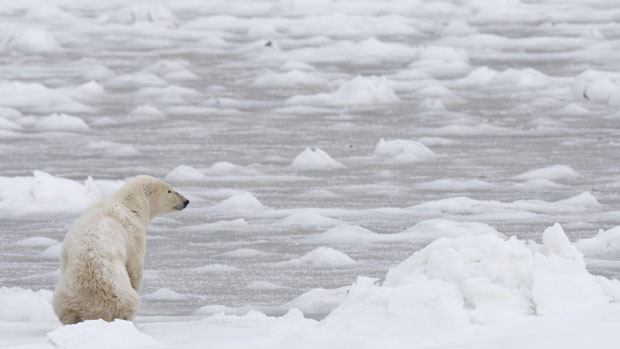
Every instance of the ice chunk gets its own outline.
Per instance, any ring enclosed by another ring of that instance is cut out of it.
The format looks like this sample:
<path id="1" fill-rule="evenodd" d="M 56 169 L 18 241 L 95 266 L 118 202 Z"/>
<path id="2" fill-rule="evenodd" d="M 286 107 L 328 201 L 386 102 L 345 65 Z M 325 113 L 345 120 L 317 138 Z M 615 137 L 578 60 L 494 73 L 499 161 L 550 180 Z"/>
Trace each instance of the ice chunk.
<path id="1" fill-rule="evenodd" d="M 297 155 L 289 167 L 296 170 L 322 170 L 339 169 L 344 168 L 344 165 L 330 157 L 329 155 L 320 148 L 309 147 Z"/>

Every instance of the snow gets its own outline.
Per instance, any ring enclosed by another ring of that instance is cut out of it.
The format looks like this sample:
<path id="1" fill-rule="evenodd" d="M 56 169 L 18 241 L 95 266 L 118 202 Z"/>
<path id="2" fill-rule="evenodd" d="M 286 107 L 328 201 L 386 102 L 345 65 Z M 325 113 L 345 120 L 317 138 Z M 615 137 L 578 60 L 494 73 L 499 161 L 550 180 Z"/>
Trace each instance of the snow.
<path id="1" fill-rule="evenodd" d="M 0 323 L 22 322 L 26 323 L 39 322 L 50 322 L 56 325 L 58 321 L 51 306 L 52 292 L 48 290 L 40 290 L 38 291 L 26 290 L 14 287 L 9 288 L 5 287 L 0 287 L 0 309 L 3 309 L 0 313 Z"/>
<path id="2" fill-rule="evenodd" d="M 219 212 L 246 212 L 261 211 L 267 209 L 252 193 L 246 192 L 242 193 L 234 194 L 234 195 L 214 206 L 210 208 L 212 211 Z"/>
<path id="3" fill-rule="evenodd" d="M 283 265 L 303 265 L 318 268 L 330 268 L 345 267 L 353 265 L 357 262 L 344 253 L 335 249 L 328 247 L 319 247 L 300 257 L 281 263 Z"/>
<path id="4" fill-rule="evenodd" d="M 164 346 L 148 336 L 142 333 L 136 328 L 132 322 L 123 320 L 115 320 L 112 322 L 106 322 L 102 320 L 92 320 L 84 322 L 61 327 L 47 334 L 49 339 L 55 346 L 68 349 L 88 347 L 93 349 L 102 348 L 163 348 Z"/>
<path id="5" fill-rule="evenodd" d="M 555 165 L 547 167 L 538 169 L 531 170 L 521 174 L 515 177 L 516 179 L 527 180 L 545 179 L 548 180 L 571 179 L 577 176 L 577 172 L 569 166 L 563 165 Z"/>
<path id="6" fill-rule="evenodd" d="M 287 103 L 291 104 L 314 105 L 366 105 L 390 103 L 395 103 L 401 100 L 395 93 L 386 78 L 373 76 L 369 77 L 357 76 L 351 80 L 344 82 L 337 90 L 330 94 L 323 93 L 314 95 L 301 96 L 295 96 L 288 99 Z"/>
<path id="7" fill-rule="evenodd" d="M 620 341 L 619 176 L 620 83 L 617 22 L 618 12 L 612 1 L 370 1 L 366 0 L 198 1 L 26 1 L 2 1 L 0 16 L 0 285 L 0 347 L 35 348 L 75 347 L 268 348 L 447 348 L 615 348 Z M 58 279 L 63 237 L 84 208 L 110 195 L 128 179 L 143 173 L 165 179 L 192 202 L 188 209 L 155 219 L 148 229 L 141 306 L 134 323 L 92 321 L 62 328 L 51 308 L 51 292 Z"/>
<path id="8" fill-rule="evenodd" d="M 322 170 L 339 169 L 344 168 L 344 165 L 334 159 L 321 149 L 308 147 L 296 156 L 290 166 L 293 169 L 301 171 L 308 170 Z"/>
<path id="9" fill-rule="evenodd" d="M 144 299 L 155 301 L 174 301 L 183 300 L 187 298 L 186 296 L 172 290 L 166 288 L 162 288 L 142 296 Z"/>
<path id="10" fill-rule="evenodd" d="M 378 157 L 387 159 L 388 162 L 397 164 L 402 163 L 407 163 L 421 161 L 435 157 L 435 153 L 421 143 L 411 140 L 396 139 L 386 141 L 382 137 L 375 147 L 373 154 Z"/>
<path id="11" fill-rule="evenodd" d="M 80 132 L 89 131 L 90 127 L 81 119 L 77 117 L 64 114 L 51 114 L 53 115 L 46 116 L 40 119 L 34 124 L 34 128 L 38 130 L 45 131 L 71 131 Z"/>
<path id="12" fill-rule="evenodd" d="M 44 237 L 31 237 L 17 242 L 16 245 L 22 247 L 50 247 L 50 246 L 58 244 L 58 241 L 50 238 Z"/>

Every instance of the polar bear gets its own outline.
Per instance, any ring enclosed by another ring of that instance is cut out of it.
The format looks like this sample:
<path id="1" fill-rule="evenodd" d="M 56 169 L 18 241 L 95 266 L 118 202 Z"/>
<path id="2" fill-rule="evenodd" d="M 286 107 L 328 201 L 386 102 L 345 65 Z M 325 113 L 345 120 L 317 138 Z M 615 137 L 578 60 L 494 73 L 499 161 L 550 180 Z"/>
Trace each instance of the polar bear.
<path id="1" fill-rule="evenodd" d="M 86 209 L 70 229 L 64 239 L 61 256 L 61 269 L 60 278 L 53 296 L 53 307 L 56 314 L 63 324 L 71 324 L 90 319 L 102 319 L 108 321 L 119 319 L 132 320 L 140 305 L 138 291 L 141 283 L 146 244 L 146 229 L 149 223 L 154 217 L 170 212 L 182 210 L 188 205 L 189 201 L 173 189 L 169 184 L 150 176 L 141 175 L 124 185 L 108 199 L 101 201 Z"/>

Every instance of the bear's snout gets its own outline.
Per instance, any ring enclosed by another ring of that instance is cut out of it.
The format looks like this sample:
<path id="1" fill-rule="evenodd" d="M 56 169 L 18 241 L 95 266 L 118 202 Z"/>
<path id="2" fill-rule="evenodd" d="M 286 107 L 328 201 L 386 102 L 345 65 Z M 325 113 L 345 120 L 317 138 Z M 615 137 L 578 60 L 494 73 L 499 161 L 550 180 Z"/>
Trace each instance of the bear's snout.
<path id="1" fill-rule="evenodd" d="M 182 210 L 184 209 L 188 206 L 189 202 L 189 200 L 188 200 L 182 196 L 181 197 L 180 197 L 182 201 L 173 207 L 178 210 Z"/>

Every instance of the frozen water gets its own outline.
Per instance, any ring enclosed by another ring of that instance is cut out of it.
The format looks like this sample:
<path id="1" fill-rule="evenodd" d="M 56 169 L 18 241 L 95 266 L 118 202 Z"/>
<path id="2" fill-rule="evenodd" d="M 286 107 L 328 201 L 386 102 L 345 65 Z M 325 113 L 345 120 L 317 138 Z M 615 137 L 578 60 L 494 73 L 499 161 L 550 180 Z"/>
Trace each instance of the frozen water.
<path id="1" fill-rule="evenodd" d="M 598 277 L 617 278 L 620 216 L 620 141 L 620 74 L 618 14 L 615 1 L 459 1 L 242 1 L 60 1 L 4 1 L 0 6 L 0 282 L 0 317 L 5 322 L 44 323 L 35 329 L 1 324 L 0 345 L 27 345 L 35 330 L 38 343 L 69 345 L 90 340 L 88 333 L 140 334 L 131 325 L 92 323 L 46 336 L 58 326 L 48 304 L 59 269 L 58 255 L 64 234 L 83 209 L 117 189 L 127 178 L 144 173 L 167 179 L 192 202 L 186 211 L 156 219 L 149 228 L 139 330 L 172 346 L 189 347 L 173 338 L 183 327 L 214 340 L 196 341 L 196 346 L 226 347 L 215 339 L 241 347 L 245 343 L 299 347 L 298 343 L 246 339 L 262 332 L 304 339 L 316 347 L 317 332 L 296 333 L 317 324 L 292 311 L 280 319 L 260 314 L 281 315 L 296 307 L 315 319 L 327 318 L 323 338 L 367 325 L 357 311 L 380 316 L 396 311 L 394 319 L 378 317 L 376 342 L 353 344 L 393 346 L 401 322 L 422 326 L 407 337 L 422 345 L 436 345 L 433 329 L 452 323 L 456 339 L 470 338 L 472 324 L 499 324 L 504 316 L 518 318 L 519 327 L 509 336 L 506 325 L 483 327 L 487 347 L 517 339 L 526 346 L 560 344 L 523 338 L 558 338 L 575 346 L 605 347 L 617 329 L 617 282 Z M 427 245 L 428 258 L 396 279 L 396 266 Z M 445 345 L 485 347 L 466 340 Z M 137 335 L 136 346 L 154 344 Z M 428 316 L 428 324 L 414 316 L 417 311 Z M 420 281 L 419 288 L 404 281 L 410 277 Z M 181 319 L 202 320 L 196 323 L 173 323 Z M 477 268 L 479 259 L 494 261 Z M 563 320 L 560 326 L 546 313 Z M 561 236 L 565 233 L 577 252 Z M 456 279 L 467 271 L 468 280 Z"/>

